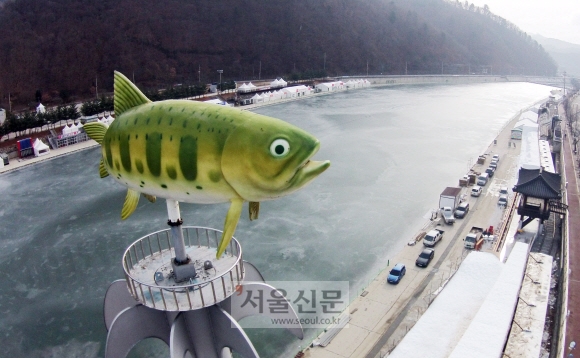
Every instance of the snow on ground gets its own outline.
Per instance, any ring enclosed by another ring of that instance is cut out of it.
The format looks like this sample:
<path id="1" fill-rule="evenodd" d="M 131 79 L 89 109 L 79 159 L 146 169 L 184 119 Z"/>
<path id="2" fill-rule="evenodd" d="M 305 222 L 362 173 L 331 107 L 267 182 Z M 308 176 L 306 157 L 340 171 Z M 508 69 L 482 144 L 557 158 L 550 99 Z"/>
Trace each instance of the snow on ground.
<path id="1" fill-rule="evenodd" d="M 500 274 L 503 266 L 493 254 L 473 251 L 469 254 L 449 283 L 424 314 L 413 328 L 396 347 L 389 357 L 409 358 L 414 357 L 448 357 L 457 344 L 477 313 Z"/>

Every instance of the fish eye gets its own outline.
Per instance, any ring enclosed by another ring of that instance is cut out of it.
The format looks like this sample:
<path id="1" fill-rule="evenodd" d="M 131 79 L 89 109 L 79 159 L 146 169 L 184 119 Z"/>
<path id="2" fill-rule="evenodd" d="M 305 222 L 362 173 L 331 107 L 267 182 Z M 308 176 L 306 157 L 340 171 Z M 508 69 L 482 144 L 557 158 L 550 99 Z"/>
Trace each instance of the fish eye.
<path id="1" fill-rule="evenodd" d="M 288 154 L 290 149 L 290 145 L 288 141 L 284 139 L 275 139 L 270 146 L 270 150 L 271 154 L 275 157 L 282 157 Z"/>

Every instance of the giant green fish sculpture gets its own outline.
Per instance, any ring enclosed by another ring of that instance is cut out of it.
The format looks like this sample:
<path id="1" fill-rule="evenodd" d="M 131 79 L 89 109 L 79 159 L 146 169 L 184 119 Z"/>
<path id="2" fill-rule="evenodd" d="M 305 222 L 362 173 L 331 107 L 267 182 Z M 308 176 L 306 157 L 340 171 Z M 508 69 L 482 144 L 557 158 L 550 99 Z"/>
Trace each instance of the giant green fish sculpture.
<path id="1" fill-rule="evenodd" d="M 185 100 L 169 100 L 152 102 L 132 83 L 122 73 L 114 72 L 114 107 L 116 118 L 109 126 L 96 122 L 86 124 L 84 128 L 88 135 L 102 145 L 102 157 L 99 168 L 101 177 L 111 176 L 128 189 L 121 215 L 122 219 L 129 217 L 137 207 L 140 193 L 152 201 L 159 197 L 183 202 L 205 204 L 231 202 L 226 216 L 223 233 L 216 256 L 220 257 L 230 242 L 240 217 L 244 200 L 250 202 L 250 220 L 257 218 L 259 202 L 278 198 L 299 190 L 329 167 L 330 161 L 317 162 L 309 159 L 319 150 L 319 141 L 308 133 L 281 120 L 249 112 L 217 105 Z"/>

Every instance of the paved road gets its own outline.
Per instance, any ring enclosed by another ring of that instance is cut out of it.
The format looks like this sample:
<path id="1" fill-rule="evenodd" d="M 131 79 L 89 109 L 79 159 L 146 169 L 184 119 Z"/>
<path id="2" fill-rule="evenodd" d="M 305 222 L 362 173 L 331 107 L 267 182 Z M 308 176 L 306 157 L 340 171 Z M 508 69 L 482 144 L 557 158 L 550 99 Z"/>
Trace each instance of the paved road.
<path id="1" fill-rule="evenodd" d="M 565 130 L 567 134 L 564 139 L 563 146 L 566 178 L 568 182 L 567 186 L 568 218 L 569 261 L 568 284 L 568 315 L 566 321 L 565 344 L 565 358 L 570 353 L 574 353 L 574 350 L 568 348 L 572 342 L 580 343 L 580 240 L 580 199 L 579 182 L 576 167 L 575 158 L 572 151 L 571 137 L 568 128 L 567 122 L 564 122 Z M 564 113 L 563 108 L 559 112 Z M 580 353 L 575 353 L 577 357 Z"/>

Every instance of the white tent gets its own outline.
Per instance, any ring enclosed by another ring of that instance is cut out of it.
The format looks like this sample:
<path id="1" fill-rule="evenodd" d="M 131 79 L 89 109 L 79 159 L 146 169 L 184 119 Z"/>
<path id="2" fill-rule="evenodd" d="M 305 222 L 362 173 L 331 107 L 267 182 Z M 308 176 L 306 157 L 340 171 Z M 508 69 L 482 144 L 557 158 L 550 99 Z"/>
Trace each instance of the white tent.
<path id="1" fill-rule="evenodd" d="M 241 92 L 246 92 L 250 90 L 249 86 L 247 84 L 243 83 L 242 85 L 238 87 L 238 91 Z"/>
<path id="2" fill-rule="evenodd" d="M 40 103 L 39 104 L 36 108 L 36 112 L 39 113 L 45 113 L 46 111 L 45 106 Z"/>
<path id="3" fill-rule="evenodd" d="M 79 130 L 85 126 L 80 122 L 77 122 L 79 123 L 76 123 L 76 126 L 79 131 L 81 131 Z"/>
<path id="4" fill-rule="evenodd" d="M 281 86 L 279 81 L 277 80 L 279 79 L 276 79 L 270 83 L 270 85 L 272 88 L 276 88 Z"/>
<path id="5" fill-rule="evenodd" d="M 255 94 L 251 99 L 253 104 L 258 103 L 263 101 L 263 99 L 259 94 Z"/>
<path id="6" fill-rule="evenodd" d="M 34 153 L 36 157 L 47 154 L 50 152 L 50 148 L 45 144 L 37 138 L 34 143 L 33 146 Z"/>
<path id="7" fill-rule="evenodd" d="M 287 82 L 285 81 L 281 78 L 277 80 L 279 81 L 278 82 L 280 87 L 284 87 L 287 86 Z"/>
<path id="8" fill-rule="evenodd" d="M 62 131 L 63 136 L 64 135 L 68 135 L 72 133 L 72 128 L 67 125 L 65 125 Z"/>
<path id="9" fill-rule="evenodd" d="M 248 85 L 248 89 L 251 90 L 255 89 L 257 87 L 250 82 Z"/>

